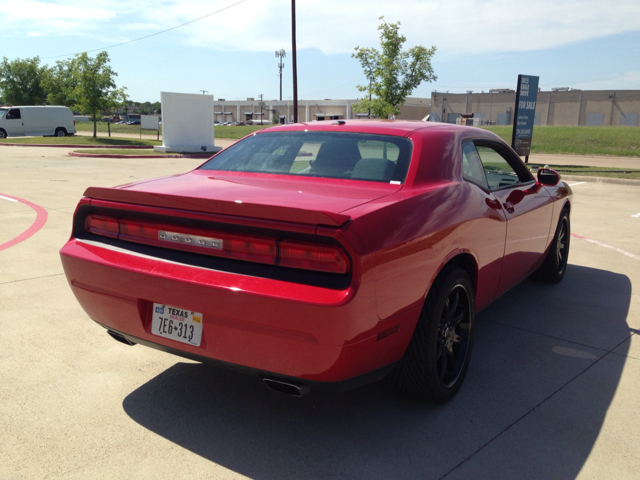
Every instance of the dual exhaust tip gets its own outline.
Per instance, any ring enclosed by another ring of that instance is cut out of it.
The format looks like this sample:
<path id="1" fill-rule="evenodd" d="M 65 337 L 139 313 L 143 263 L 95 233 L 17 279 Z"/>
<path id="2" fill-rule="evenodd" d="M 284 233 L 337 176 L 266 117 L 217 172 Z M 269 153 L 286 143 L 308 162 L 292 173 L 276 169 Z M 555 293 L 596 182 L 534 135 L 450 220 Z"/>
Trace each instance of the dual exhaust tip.
<path id="1" fill-rule="evenodd" d="M 309 387 L 271 378 L 263 378 L 265 385 L 271 390 L 280 393 L 286 394 L 295 397 L 302 397 L 311 391 Z M 117 332 L 108 329 L 107 332 L 111 337 L 117 341 L 130 346 L 136 345 L 136 344 L 125 337 L 125 336 Z"/>
<path id="2" fill-rule="evenodd" d="M 265 384 L 270 390 L 281 393 L 296 397 L 301 397 L 305 395 L 310 392 L 310 388 L 306 386 L 293 384 L 293 383 L 283 381 L 270 378 L 264 378 L 263 380 Z"/>

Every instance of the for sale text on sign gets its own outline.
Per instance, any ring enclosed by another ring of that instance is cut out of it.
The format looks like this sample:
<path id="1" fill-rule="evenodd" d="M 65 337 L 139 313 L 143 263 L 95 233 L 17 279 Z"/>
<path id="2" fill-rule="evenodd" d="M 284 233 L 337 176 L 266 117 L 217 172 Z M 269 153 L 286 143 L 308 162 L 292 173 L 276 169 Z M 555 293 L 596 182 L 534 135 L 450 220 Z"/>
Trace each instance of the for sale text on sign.
<path id="1" fill-rule="evenodd" d="M 514 118 L 513 125 L 512 146 L 520 156 L 528 156 L 530 152 L 533 128 L 535 119 L 535 113 L 538 89 L 539 77 L 527 75 L 518 75 L 518 82 Z"/>

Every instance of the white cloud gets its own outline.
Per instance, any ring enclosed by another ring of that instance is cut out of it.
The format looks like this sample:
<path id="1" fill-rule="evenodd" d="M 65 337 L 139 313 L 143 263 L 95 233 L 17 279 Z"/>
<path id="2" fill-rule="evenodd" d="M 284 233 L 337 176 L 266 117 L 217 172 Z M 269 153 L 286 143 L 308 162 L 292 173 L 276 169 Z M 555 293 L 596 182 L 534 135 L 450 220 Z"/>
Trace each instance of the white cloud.
<path id="1" fill-rule="evenodd" d="M 608 89 L 617 90 L 637 90 L 640 83 L 640 71 L 630 71 L 622 74 L 617 73 L 612 74 L 605 78 L 604 78 L 581 82 L 576 82 L 576 87 L 585 90 L 604 90 Z"/>
<path id="2" fill-rule="evenodd" d="M 388 22 L 402 21 L 401 31 L 408 39 L 406 46 L 421 44 L 426 46 L 437 45 L 440 55 L 501 52 L 548 49 L 591 39 L 640 29 L 640 2 L 636 0 L 618 0 L 611 2 L 596 0 L 535 0 L 525 3 L 508 0 L 393 0 L 322 0 L 297 0 L 297 48 L 317 48 L 328 54 L 351 53 L 355 46 L 379 46 L 378 17 L 384 15 Z M 0 0 L 4 29 L 54 35 L 111 30 L 126 31 L 131 38 L 170 28 L 232 5 L 239 0 L 137 0 L 133 2 L 121 0 L 20 0 Z M 247 0 L 239 5 L 170 32 L 184 44 L 231 51 L 269 51 L 281 48 L 291 49 L 291 2 L 287 0 Z"/>

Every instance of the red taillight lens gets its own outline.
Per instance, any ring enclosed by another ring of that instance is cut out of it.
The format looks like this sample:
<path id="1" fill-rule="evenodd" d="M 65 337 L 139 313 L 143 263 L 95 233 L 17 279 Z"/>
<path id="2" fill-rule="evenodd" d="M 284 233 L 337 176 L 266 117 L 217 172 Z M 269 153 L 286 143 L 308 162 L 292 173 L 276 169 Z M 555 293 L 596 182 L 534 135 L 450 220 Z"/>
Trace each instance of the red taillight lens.
<path id="1" fill-rule="evenodd" d="M 287 241 L 283 241 L 279 243 L 280 250 L 279 265 L 290 267 L 330 272 L 335 273 L 346 273 L 349 269 L 349 263 L 348 258 L 344 252 L 338 247 L 303 243 Z"/>
<path id="2" fill-rule="evenodd" d="M 85 229 L 91 233 L 139 243 L 221 257 L 295 268 L 337 273 L 345 273 L 349 271 L 350 265 L 346 253 L 338 247 L 291 241 L 278 241 L 274 238 L 232 234 L 211 230 L 197 229 L 134 219 L 120 218 L 94 214 L 89 214 L 85 221 Z"/>
<path id="3" fill-rule="evenodd" d="M 112 217 L 99 215 L 88 215 L 85 220 L 85 230 L 94 234 L 117 238 L 119 233 L 119 227 L 118 220 Z"/>

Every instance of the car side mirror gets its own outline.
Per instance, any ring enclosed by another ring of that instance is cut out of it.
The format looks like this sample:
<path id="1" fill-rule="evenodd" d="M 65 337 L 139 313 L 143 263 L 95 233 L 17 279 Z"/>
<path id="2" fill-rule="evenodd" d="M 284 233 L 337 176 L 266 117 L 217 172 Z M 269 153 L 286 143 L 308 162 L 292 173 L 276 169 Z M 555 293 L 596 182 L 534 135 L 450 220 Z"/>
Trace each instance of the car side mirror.
<path id="1" fill-rule="evenodd" d="M 537 173 L 537 181 L 541 184 L 547 186 L 556 186 L 559 182 L 561 178 L 560 174 L 552 169 L 546 168 L 540 168 Z"/>

